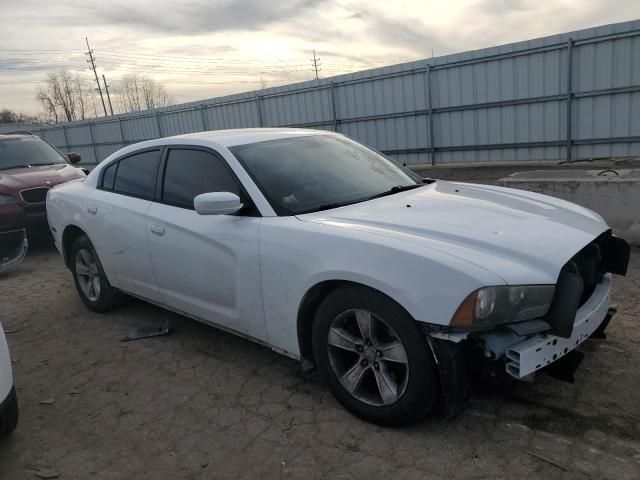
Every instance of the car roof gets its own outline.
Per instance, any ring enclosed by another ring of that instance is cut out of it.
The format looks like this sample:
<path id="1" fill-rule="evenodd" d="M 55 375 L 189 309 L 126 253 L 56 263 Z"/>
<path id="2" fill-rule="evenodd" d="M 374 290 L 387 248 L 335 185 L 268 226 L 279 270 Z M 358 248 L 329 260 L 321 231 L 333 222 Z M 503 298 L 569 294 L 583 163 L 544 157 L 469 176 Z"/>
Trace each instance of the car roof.
<path id="1" fill-rule="evenodd" d="M 172 143 L 184 139 L 207 140 L 216 142 L 217 144 L 229 147 L 259 142 L 300 136 L 332 134 L 332 132 L 321 130 L 293 128 L 247 128 L 243 129 L 232 129 L 200 132 L 162 138 L 162 140 L 168 143 Z"/>
<path id="2" fill-rule="evenodd" d="M 14 133 L 6 133 L 4 134 L 0 133 L 0 140 L 6 140 L 20 138 L 39 138 L 27 132 L 24 133 L 20 132 L 16 132 Z"/>

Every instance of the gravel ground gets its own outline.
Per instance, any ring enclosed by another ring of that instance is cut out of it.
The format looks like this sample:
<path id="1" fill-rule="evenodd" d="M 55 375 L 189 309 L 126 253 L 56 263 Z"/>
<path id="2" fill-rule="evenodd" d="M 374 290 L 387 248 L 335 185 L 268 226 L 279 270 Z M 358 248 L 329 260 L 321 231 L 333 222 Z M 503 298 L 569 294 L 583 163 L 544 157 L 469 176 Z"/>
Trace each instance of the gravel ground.
<path id="1" fill-rule="evenodd" d="M 92 313 L 79 301 L 70 276 L 53 246 L 35 246 L 22 266 L 0 277 L 0 318 L 8 334 L 21 410 L 19 430 L 0 443 L 0 479 L 60 478 L 65 479 L 327 478 L 344 479 L 411 478 L 521 478 L 527 475 L 544 478 L 640 479 L 640 333 L 637 326 L 640 319 L 640 249 L 634 248 L 628 277 L 616 279 L 613 295 L 620 312 L 609 327 L 607 341 L 589 341 L 580 348 L 587 354 L 573 385 L 539 376 L 534 383 L 519 383 L 510 395 L 487 392 L 475 394 L 467 410 L 454 421 L 429 419 L 418 425 L 401 429 L 386 429 L 359 421 L 341 408 L 315 376 L 303 377 L 296 362 L 257 345 L 136 300 L 106 315 Z M 171 335 L 126 343 L 119 341 L 138 325 L 155 325 L 169 316 L 175 329 Z M 440 169 L 439 178 L 474 179 L 481 174 Z"/>

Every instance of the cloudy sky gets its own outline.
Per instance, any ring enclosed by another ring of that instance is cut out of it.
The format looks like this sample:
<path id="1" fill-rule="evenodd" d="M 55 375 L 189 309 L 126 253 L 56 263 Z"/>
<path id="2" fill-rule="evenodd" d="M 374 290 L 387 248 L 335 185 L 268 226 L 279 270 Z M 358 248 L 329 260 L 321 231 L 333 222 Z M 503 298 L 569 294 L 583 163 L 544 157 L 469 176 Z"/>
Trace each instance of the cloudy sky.
<path id="1" fill-rule="evenodd" d="M 90 79 L 85 53 L 85 35 L 89 38 L 100 74 L 105 74 L 109 82 L 115 83 L 125 73 L 136 72 L 163 81 L 178 103 L 314 78 L 310 62 L 314 48 L 320 58 L 320 76 L 324 77 L 394 63 L 452 53 L 611 23 L 640 18 L 640 0 L 417 0 L 413 1 L 313 0 L 103 0 L 0 0 L 0 106 L 34 114 L 39 110 L 34 91 L 49 71 L 62 68 L 80 72 Z"/>

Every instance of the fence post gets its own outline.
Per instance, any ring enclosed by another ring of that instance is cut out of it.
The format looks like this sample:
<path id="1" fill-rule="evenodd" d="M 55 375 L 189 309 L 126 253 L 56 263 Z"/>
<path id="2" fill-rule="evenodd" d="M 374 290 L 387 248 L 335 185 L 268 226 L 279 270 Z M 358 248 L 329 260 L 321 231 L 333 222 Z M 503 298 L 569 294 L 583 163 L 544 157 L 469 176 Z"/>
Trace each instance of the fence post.
<path id="1" fill-rule="evenodd" d="M 334 132 L 337 132 L 337 113 L 336 109 L 335 88 L 334 83 L 332 80 L 330 84 L 331 90 L 332 114 L 333 120 L 333 128 Z"/>
<path id="2" fill-rule="evenodd" d="M 566 157 L 566 161 L 569 162 L 572 160 L 572 86 L 572 61 L 573 39 L 569 38 L 567 42 L 567 82 L 566 105 Z"/>
<path id="3" fill-rule="evenodd" d="M 207 131 L 208 130 L 208 126 L 206 118 L 206 105 L 204 104 L 200 104 L 201 118 L 203 131 Z"/>
<path id="4" fill-rule="evenodd" d="M 122 124 L 122 118 L 120 117 L 118 117 L 119 131 L 120 129 L 121 138 L 121 142 L 123 147 L 127 146 L 126 145 L 126 142 L 124 134 L 124 132 Z"/>
<path id="5" fill-rule="evenodd" d="M 65 144 L 65 149 L 67 152 L 68 153 L 70 145 L 69 144 L 66 129 L 65 125 L 63 123 L 62 127 Z"/>
<path id="6" fill-rule="evenodd" d="M 263 120 L 261 104 L 261 99 L 260 97 L 257 93 L 255 96 L 257 108 L 257 112 L 258 122 L 259 127 L 263 127 Z"/>
<path id="7" fill-rule="evenodd" d="M 94 156 L 94 160 L 95 164 L 99 164 L 97 153 L 97 149 L 95 140 L 91 121 L 88 122 L 88 123 L 90 135 Z"/>
<path id="8" fill-rule="evenodd" d="M 158 132 L 158 138 L 160 138 L 164 135 L 162 135 L 162 131 L 160 118 L 160 114 L 159 112 L 155 112 L 157 113 L 155 114 Z"/>
<path id="9" fill-rule="evenodd" d="M 435 167 L 436 161 L 435 155 L 434 134 L 434 129 L 433 125 L 434 121 L 433 116 L 432 93 L 432 83 L 431 78 L 432 66 L 428 63 L 426 72 L 427 88 L 428 116 L 429 139 L 430 149 L 430 157 L 431 165 Z"/>

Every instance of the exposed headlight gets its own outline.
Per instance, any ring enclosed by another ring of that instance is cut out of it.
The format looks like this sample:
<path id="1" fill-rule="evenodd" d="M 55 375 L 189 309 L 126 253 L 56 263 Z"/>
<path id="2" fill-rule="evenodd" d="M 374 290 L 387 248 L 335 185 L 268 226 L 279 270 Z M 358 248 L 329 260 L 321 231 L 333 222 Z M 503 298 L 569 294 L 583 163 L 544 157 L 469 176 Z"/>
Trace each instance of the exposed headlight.
<path id="1" fill-rule="evenodd" d="M 555 289 L 555 285 L 524 285 L 522 286 L 498 286 L 486 287 L 476 290 L 465 299 L 456 312 L 450 325 L 461 327 L 486 327 L 539 318 L 546 314 L 552 301 Z"/>
<path id="2" fill-rule="evenodd" d="M 17 203 L 17 200 L 13 196 L 5 194 L 0 194 L 0 205 L 7 205 Z"/>

